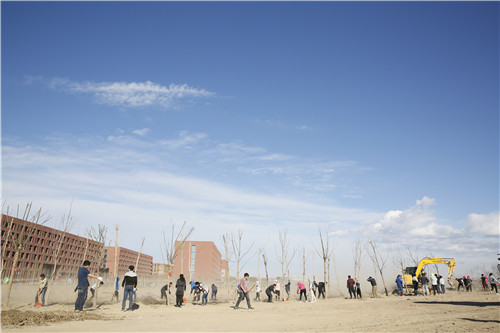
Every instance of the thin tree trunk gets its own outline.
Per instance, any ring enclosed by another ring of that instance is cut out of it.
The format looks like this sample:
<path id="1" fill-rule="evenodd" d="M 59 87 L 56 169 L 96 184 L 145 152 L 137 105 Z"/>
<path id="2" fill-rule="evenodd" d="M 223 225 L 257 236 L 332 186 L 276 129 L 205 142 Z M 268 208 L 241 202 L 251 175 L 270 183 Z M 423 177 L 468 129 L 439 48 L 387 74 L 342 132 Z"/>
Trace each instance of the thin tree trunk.
<path id="1" fill-rule="evenodd" d="M 5 258 L 7 244 L 9 241 L 10 236 L 12 227 L 14 222 L 14 218 L 12 216 L 11 218 L 11 222 L 10 222 L 8 231 L 5 238 L 4 245 L 2 251 L 2 258 Z M 3 275 L 3 266 L 4 268 L 3 260 L 1 260 L 1 264 L 0 275 L 1 278 Z M 3 221 L 3 213 L 1 217 L 0 215 L 0 221 Z"/>
<path id="2" fill-rule="evenodd" d="M 17 250 L 14 255 L 13 262 L 10 273 L 6 291 L 5 294 L 5 305 L 8 306 L 10 298 L 12 287 L 13 280 L 15 275 L 15 273 L 17 270 L 17 266 L 19 254 L 20 250 Z"/>

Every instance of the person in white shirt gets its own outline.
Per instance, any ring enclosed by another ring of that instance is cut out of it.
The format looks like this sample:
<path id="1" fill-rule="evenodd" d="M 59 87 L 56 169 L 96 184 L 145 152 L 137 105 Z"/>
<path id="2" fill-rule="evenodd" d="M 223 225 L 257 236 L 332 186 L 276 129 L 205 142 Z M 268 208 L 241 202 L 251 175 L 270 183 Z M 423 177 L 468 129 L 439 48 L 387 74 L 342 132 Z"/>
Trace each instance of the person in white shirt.
<path id="1" fill-rule="evenodd" d="M 438 280 L 435 274 L 433 273 L 431 273 L 431 277 L 430 278 L 432 286 L 432 291 L 435 296 L 438 291 L 437 287 L 438 283 Z"/>
<path id="2" fill-rule="evenodd" d="M 96 282 L 91 286 L 90 290 L 92 295 L 89 300 L 93 298 L 94 297 L 96 288 L 101 288 L 99 287 L 103 285 L 103 279 L 102 277 L 98 277 L 98 282 Z"/>

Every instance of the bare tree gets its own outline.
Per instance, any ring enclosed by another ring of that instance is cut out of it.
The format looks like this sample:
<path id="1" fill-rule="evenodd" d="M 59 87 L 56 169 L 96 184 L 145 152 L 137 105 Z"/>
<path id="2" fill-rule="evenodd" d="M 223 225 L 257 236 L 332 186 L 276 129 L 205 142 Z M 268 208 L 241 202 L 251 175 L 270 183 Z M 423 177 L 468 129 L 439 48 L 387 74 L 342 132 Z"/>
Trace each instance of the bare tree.
<path id="1" fill-rule="evenodd" d="M 12 227 L 14 223 L 14 219 L 15 218 L 11 217 L 8 230 L 6 235 L 1 254 L 2 258 L 6 258 L 6 252 L 7 244 L 9 243 L 12 230 Z M 1 260 L 0 276 L 3 276 L 4 264 L 4 260 Z M 3 213 L 0 221 L 3 223 Z M 7 217 L 8 215 L 8 207 L 7 209 Z"/>
<path id="2" fill-rule="evenodd" d="M 281 265 L 282 273 L 282 278 L 283 286 L 285 283 L 285 276 L 292 261 L 298 249 L 294 249 L 291 255 L 289 255 L 288 233 L 286 228 L 283 230 L 279 231 L 279 238 L 281 250 L 281 255 L 277 256 L 278 261 Z"/>
<path id="3" fill-rule="evenodd" d="M 228 270 L 225 275 L 226 279 L 225 280 L 225 288 L 227 292 L 227 300 L 229 301 L 230 297 L 229 280 L 230 276 L 229 267 L 229 263 L 232 259 L 232 254 L 230 250 L 230 235 L 229 233 L 221 235 L 221 239 L 223 244 L 224 252 L 224 257 L 228 264 Z"/>
<path id="4" fill-rule="evenodd" d="M 316 250 L 316 251 L 323 261 L 323 265 L 324 281 L 327 285 L 327 294 L 329 297 L 330 293 L 330 284 L 328 272 L 329 270 L 329 260 L 330 256 L 333 251 L 330 249 L 330 245 L 328 232 L 323 233 L 320 227 L 318 227 L 319 235 L 320 236 L 321 252 L 317 249 Z"/>
<path id="5" fill-rule="evenodd" d="M 340 287 L 340 282 L 338 274 L 338 272 L 336 264 L 335 254 L 333 250 L 332 249 L 331 257 L 333 262 L 336 278 L 338 291 L 340 294 L 342 293 Z M 330 258 L 329 256 L 328 263 L 328 276 L 330 273 Z M 329 280 L 330 282 L 330 277 Z"/>
<path id="6" fill-rule="evenodd" d="M 247 256 L 251 250 L 254 244 L 253 241 L 249 249 L 244 249 L 242 242 L 244 233 L 243 230 L 238 230 L 238 234 L 231 233 L 230 236 L 232 251 L 234 255 L 234 259 L 236 263 L 236 278 L 238 282 L 239 280 L 240 269 L 243 269 L 248 262 L 248 259 L 244 261 Z"/>
<path id="7" fill-rule="evenodd" d="M 375 241 L 371 240 L 367 241 L 369 242 L 370 246 L 367 246 L 367 252 L 371 259 L 374 265 L 378 270 L 381 276 L 386 296 L 388 296 L 388 293 L 383 273 L 383 269 L 384 269 L 386 264 L 387 258 L 383 258 L 378 249 L 376 245 Z"/>
<path id="8" fill-rule="evenodd" d="M 45 298 L 46 298 L 47 303 L 49 298 L 52 287 L 59 274 L 60 267 L 58 267 L 58 262 L 60 255 L 62 246 L 63 246 L 66 236 L 73 227 L 75 222 L 71 213 L 72 207 L 70 206 L 68 213 L 63 215 L 58 226 L 56 226 L 56 232 L 54 232 L 54 239 L 51 250 L 52 250 L 53 264 L 52 271 L 50 276 L 47 290 Z"/>
<path id="9" fill-rule="evenodd" d="M 10 242 L 10 247 L 14 253 L 13 263 L 9 273 L 7 287 L 5 291 L 4 305 L 7 306 L 9 302 L 12 288 L 13 280 L 17 271 L 17 267 L 20 254 L 22 253 L 27 243 L 31 241 L 33 235 L 37 228 L 36 225 L 40 224 L 45 224 L 51 217 L 42 213 L 42 209 L 40 207 L 37 212 L 30 217 L 32 207 L 32 203 L 28 203 L 25 208 L 24 214 L 23 215 L 21 227 L 18 234 L 13 232 L 9 235 L 11 239 L 5 239 L 5 242 Z M 34 223 L 36 226 L 29 226 L 28 222 Z M 13 218 L 10 222 L 13 223 Z M 19 213 L 19 206 L 17 212 Z"/>
<path id="10" fill-rule="evenodd" d="M 142 253 L 143 245 L 144 245 L 145 237 L 143 237 L 141 244 L 140 250 L 137 257 L 135 265 L 136 270 L 138 271 L 139 262 L 141 253 Z"/>
<path id="11" fill-rule="evenodd" d="M 405 255 L 401 248 L 399 243 L 398 242 L 395 246 L 392 259 L 393 263 L 394 266 L 397 267 L 398 271 L 399 271 L 403 278 L 403 283 L 405 287 L 407 294 L 408 292 L 408 286 L 406 283 L 406 279 L 404 278 L 406 265 L 405 264 Z"/>
<path id="12" fill-rule="evenodd" d="M 419 263 L 421 259 L 420 258 L 417 247 L 413 250 L 409 248 L 407 250 L 407 256 L 409 263 L 413 265 L 414 266 L 418 266 Z"/>
<path id="13" fill-rule="evenodd" d="M 302 250 L 303 254 L 302 252 L 303 256 L 302 257 L 303 266 L 302 283 L 306 282 L 305 281 L 306 269 L 306 262 L 305 247 L 303 247 L 303 252 Z"/>
<path id="14" fill-rule="evenodd" d="M 118 240 L 119 230 L 119 226 L 117 223 L 115 226 L 115 247 L 114 270 L 114 278 L 112 283 L 111 284 L 112 289 L 113 287 L 113 292 L 111 300 L 113 301 L 114 297 L 115 297 L 115 292 L 118 293 L 117 289 L 116 291 L 115 288 L 115 281 L 117 280 L 118 272 Z M 117 299 L 118 299 L 118 294 L 116 295 Z"/>
<path id="15" fill-rule="evenodd" d="M 363 249 L 361 240 L 359 238 L 353 242 L 352 249 L 353 256 L 354 270 L 354 275 L 357 279 L 358 278 L 360 277 L 360 273 L 362 260 L 362 249 Z"/>
<path id="16" fill-rule="evenodd" d="M 393 253 L 392 260 L 393 264 L 398 270 L 401 274 L 404 274 L 405 268 L 405 257 L 399 243 L 395 243 Z"/>
<path id="17" fill-rule="evenodd" d="M 168 275 L 168 279 L 167 284 L 169 284 L 171 277 L 175 260 L 183 247 L 185 243 L 190 236 L 194 230 L 194 227 L 187 227 L 187 223 L 185 220 L 184 222 L 178 231 L 176 232 L 174 223 L 172 223 L 171 228 L 170 234 L 168 236 L 163 229 L 163 248 L 162 255 L 165 254 L 166 261 L 167 265 Z M 166 300 L 166 305 L 170 304 L 169 303 L 168 294 Z M 162 245 L 160 242 L 160 249 L 162 249 Z M 181 265 L 181 272 L 183 268 Z"/>
<path id="18" fill-rule="evenodd" d="M 269 278 L 267 264 L 267 260 L 265 251 L 264 250 L 262 254 L 264 266 L 265 267 L 266 279 L 266 286 L 270 285 L 269 284 Z"/>
<path id="19" fill-rule="evenodd" d="M 104 269 L 103 264 L 104 259 L 106 242 L 107 234 L 107 227 L 103 225 L 98 224 L 97 230 L 91 228 L 90 236 L 95 242 L 102 243 L 102 247 L 100 248 L 100 252 L 96 254 L 95 258 L 96 260 L 99 274 L 99 276 Z M 100 281 L 98 280 L 96 283 L 95 293 L 93 301 L 93 308 L 97 307 L 98 296 L 99 286 Z"/>
<path id="20" fill-rule="evenodd" d="M 89 241 L 91 237 L 92 231 L 92 229 L 88 228 L 85 232 L 86 236 L 86 240 L 84 253 L 83 258 L 84 261 L 87 260 L 87 257 L 89 245 Z"/>

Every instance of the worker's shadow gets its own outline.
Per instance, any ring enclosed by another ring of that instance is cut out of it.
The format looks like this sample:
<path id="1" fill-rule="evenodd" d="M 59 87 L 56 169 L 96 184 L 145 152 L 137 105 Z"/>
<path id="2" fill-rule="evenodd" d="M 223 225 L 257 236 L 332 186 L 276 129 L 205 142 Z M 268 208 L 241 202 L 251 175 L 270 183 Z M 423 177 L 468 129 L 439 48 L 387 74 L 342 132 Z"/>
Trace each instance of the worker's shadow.
<path id="1" fill-rule="evenodd" d="M 500 306 L 500 302 L 482 302 L 462 301 L 448 301 L 444 302 L 436 301 L 417 301 L 413 303 L 424 304 L 448 304 L 452 305 L 469 306 L 485 307 L 490 306 Z"/>
<path id="2" fill-rule="evenodd" d="M 484 320 L 480 319 L 466 318 L 462 318 L 460 319 L 474 322 L 491 323 L 500 323 L 500 320 Z"/>

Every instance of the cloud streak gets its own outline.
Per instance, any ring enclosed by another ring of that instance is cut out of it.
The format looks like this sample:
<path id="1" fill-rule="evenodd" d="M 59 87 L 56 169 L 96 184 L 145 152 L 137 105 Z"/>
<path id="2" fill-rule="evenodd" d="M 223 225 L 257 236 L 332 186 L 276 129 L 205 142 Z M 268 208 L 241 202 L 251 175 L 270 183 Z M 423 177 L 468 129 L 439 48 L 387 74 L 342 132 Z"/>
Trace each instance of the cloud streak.
<path id="1" fill-rule="evenodd" d="M 171 84 L 167 86 L 161 85 L 150 81 L 140 82 L 93 82 L 89 81 L 81 82 L 73 81 L 63 78 L 53 78 L 48 80 L 38 77 L 26 77 L 26 82 L 30 84 L 37 81 L 41 81 L 53 90 L 79 94 L 87 94 L 92 96 L 97 103 L 101 104 L 132 108 L 152 106 L 156 105 L 165 108 L 169 108 L 174 107 L 177 101 L 185 99 L 207 98 L 215 95 L 215 93 L 204 89 L 195 88 L 185 84 Z"/>

